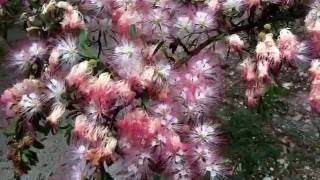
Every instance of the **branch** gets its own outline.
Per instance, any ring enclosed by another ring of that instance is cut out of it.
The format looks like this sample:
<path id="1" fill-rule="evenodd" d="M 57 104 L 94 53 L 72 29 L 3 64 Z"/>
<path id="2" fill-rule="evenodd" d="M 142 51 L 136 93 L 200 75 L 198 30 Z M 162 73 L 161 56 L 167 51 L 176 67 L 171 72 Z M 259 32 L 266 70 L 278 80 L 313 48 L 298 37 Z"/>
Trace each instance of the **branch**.
<path id="1" fill-rule="evenodd" d="M 307 12 L 306 10 L 308 9 L 306 5 L 302 3 L 303 4 L 297 4 L 294 6 L 292 6 L 285 11 L 281 11 L 280 7 L 278 5 L 272 4 L 267 7 L 266 7 L 262 13 L 261 18 L 255 22 L 250 23 L 242 26 L 237 26 L 231 29 L 232 30 L 227 30 L 227 33 L 221 33 L 221 34 L 209 37 L 209 38 L 194 49 L 190 51 L 182 44 L 180 44 L 179 40 L 178 43 L 182 46 L 184 50 L 188 55 L 188 56 L 179 60 L 175 63 L 174 68 L 176 68 L 185 63 L 189 60 L 194 56 L 198 54 L 203 49 L 213 42 L 221 39 L 227 34 L 231 34 L 243 31 L 247 31 L 252 29 L 255 28 L 262 28 L 265 24 L 270 23 L 272 23 L 280 21 L 292 21 L 296 19 L 302 18 L 306 16 Z M 269 15 L 275 14 L 275 16 L 271 16 Z"/>
<path id="2" fill-rule="evenodd" d="M 210 37 L 205 41 L 195 48 L 193 50 L 189 51 L 189 55 L 184 58 L 179 60 L 175 63 L 174 68 L 176 68 L 180 66 L 181 65 L 186 62 L 194 56 L 200 53 L 200 51 L 206 47 L 213 42 L 214 42 L 223 38 L 225 35 L 226 34 L 223 33 L 219 34 L 215 36 Z"/>

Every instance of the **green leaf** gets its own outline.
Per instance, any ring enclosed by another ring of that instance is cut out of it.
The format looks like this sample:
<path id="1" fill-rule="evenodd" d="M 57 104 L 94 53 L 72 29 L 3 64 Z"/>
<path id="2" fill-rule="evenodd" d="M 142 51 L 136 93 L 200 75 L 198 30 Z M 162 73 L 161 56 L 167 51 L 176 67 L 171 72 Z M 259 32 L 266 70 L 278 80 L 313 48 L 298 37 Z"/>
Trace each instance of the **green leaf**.
<path id="1" fill-rule="evenodd" d="M 133 39 L 135 39 L 137 34 L 136 24 L 135 26 L 135 24 L 131 24 L 129 27 L 129 31 L 128 29 L 130 37 Z"/>
<path id="2" fill-rule="evenodd" d="M 21 158 L 24 163 L 29 164 L 30 162 L 28 157 L 25 153 L 21 153 Z"/>
<path id="3" fill-rule="evenodd" d="M 98 55 L 98 50 L 95 48 L 89 46 L 89 37 L 88 37 L 89 35 L 87 30 L 84 30 L 80 32 L 79 39 L 80 54 L 85 57 L 87 58 L 91 58 L 95 59 L 99 58 L 97 57 Z"/>

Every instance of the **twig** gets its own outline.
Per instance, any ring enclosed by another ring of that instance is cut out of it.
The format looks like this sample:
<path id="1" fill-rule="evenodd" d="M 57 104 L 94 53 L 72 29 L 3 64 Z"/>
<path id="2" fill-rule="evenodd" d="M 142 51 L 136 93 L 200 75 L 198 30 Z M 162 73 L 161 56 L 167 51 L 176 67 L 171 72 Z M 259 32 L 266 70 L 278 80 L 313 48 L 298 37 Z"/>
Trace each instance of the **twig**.
<path id="1" fill-rule="evenodd" d="M 224 33 L 220 33 L 222 34 L 219 34 L 215 36 L 210 37 L 205 41 L 198 46 L 194 49 L 191 52 L 190 50 L 189 56 L 186 56 L 185 58 L 178 60 L 174 66 L 174 68 L 176 68 L 180 66 L 181 65 L 186 62 L 194 56 L 200 53 L 200 51 L 206 47 L 213 42 L 214 42 L 220 39 L 226 35 Z"/>

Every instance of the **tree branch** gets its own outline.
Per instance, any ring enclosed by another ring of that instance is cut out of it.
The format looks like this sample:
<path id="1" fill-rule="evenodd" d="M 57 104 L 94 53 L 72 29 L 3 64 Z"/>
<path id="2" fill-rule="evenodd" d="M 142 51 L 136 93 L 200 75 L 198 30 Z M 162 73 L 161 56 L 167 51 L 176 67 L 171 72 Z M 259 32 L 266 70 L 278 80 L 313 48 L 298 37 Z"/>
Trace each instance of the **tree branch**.
<path id="1" fill-rule="evenodd" d="M 198 54 L 203 49 L 207 47 L 211 43 L 221 39 L 227 34 L 231 34 L 236 33 L 243 31 L 247 31 L 256 28 L 262 29 L 264 25 L 268 23 L 272 23 L 280 21 L 293 21 L 293 20 L 305 17 L 307 13 L 307 7 L 305 4 L 301 3 L 291 7 L 284 11 L 282 11 L 278 5 L 272 4 L 265 8 L 262 13 L 261 18 L 255 22 L 251 23 L 241 26 L 237 26 L 229 30 L 225 30 L 227 31 L 226 33 L 222 33 L 214 36 L 209 37 L 208 39 L 192 50 L 190 51 L 182 44 L 178 40 L 178 43 L 183 46 L 184 51 L 189 55 L 179 60 L 175 63 L 174 68 L 176 68 L 185 63 L 189 60 L 194 56 Z M 275 16 L 269 16 L 273 14 L 275 14 Z"/>

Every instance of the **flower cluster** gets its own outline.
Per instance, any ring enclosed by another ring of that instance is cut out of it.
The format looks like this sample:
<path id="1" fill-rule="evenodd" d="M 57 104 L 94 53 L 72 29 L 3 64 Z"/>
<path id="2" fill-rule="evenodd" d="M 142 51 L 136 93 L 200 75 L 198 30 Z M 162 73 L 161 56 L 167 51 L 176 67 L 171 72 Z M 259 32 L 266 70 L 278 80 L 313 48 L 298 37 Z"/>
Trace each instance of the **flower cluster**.
<path id="1" fill-rule="evenodd" d="M 194 48 L 210 36 L 215 35 L 217 26 L 215 19 L 221 4 L 213 1 L 200 3 L 201 8 L 180 2 L 143 0 L 136 1 L 118 0 L 89 0 L 72 2 L 51 0 L 43 4 L 40 13 L 35 15 L 33 11 L 28 12 L 27 31 L 44 34 L 50 38 L 40 38 L 36 41 L 23 43 L 11 52 L 8 59 L 14 68 L 20 69 L 28 78 L 5 91 L 1 97 L 8 118 L 16 118 L 22 122 L 23 132 L 36 138 L 38 130 L 47 129 L 54 133 L 63 127 L 72 127 L 71 144 L 76 150 L 70 151 L 72 159 L 67 158 L 70 164 L 70 179 L 80 179 L 93 177 L 95 173 L 99 173 L 102 167 L 115 178 L 126 179 L 149 179 L 159 174 L 172 179 L 194 179 L 209 173 L 212 178 L 229 174 L 220 153 L 223 142 L 217 121 L 213 115 L 213 111 L 218 105 L 224 89 L 222 85 L 223 75 L 216 52 L 207 47 L 192 54 L 186 49 Z M 230 37 L 230 46 L 240 52 L 243 43 L 236 37 Z M 53 18 L 51 23 L 42 20 Z M 26 9 L 33 5 L 27 4 Z M 182 58 L 189 58 L 185 62 Z"/>
<path id="2" fill-rule="evenodd" d="M 255 52 L 256 56 L 254 60 L 248 58 L 242 63 L 243 71 L 242 77 L 247 84 L 246 95 L 247 99 L 247 103 L 249 107 L 254 107 L 259 103 L 260 99 L 264 92 L 266 85 L 270 83 L 273 79 L 271 78 L 278 78 L 282 65 L 295 66 L 299 62 L 305 62 L 309 60 L 309 48 L 306 42 L 299 42 L 297 38 L 290 30 L 286 29 L 282 29 L 278 38 L 277 43 L 273 40 L 273 34 L 269 33 L 264 35 L 261 41 L 257 44 Z"/>

